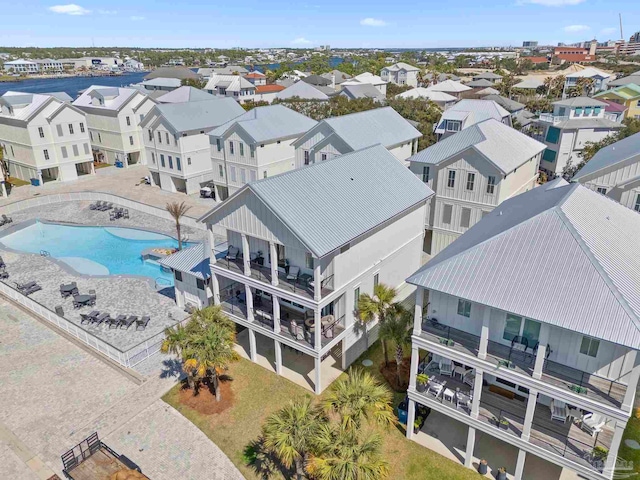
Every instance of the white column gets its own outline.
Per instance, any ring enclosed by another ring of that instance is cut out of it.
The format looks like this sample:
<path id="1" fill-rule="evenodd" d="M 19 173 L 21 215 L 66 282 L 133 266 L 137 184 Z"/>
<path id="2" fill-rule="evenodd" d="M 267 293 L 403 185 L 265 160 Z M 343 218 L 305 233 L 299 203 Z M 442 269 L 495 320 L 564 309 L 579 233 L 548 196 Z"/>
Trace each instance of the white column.
<path id="1" fill-rule="evenodd" d="M 481 329 L 481 334 L 479 346 L 478 357 L 481 359 L 486 359 L 489 337 L 489 330 L 490 318 L 492 309 L 488 306 L 484 306 L 483 321 Z"/>
<path id="2" fill-rule="evenodd" d="M 520 449 L 518 452 L 516 467 L 514 475 L 514 480 L 522 480 L 522 477 L 524 469 L 526 457 L 526 453 L 524 450 Z"/>
<path id="3" fill-rule="evenodd" d="M 4 181 L 0 181 L 0 185 L 2 190 L 2 196 L 7 199 L 8 195 L 6 188 L 6 185 Z"/>
<path id="4" fill-rule="evenodd" d="M 210 251 L 208 252 L 209 254 L 210 260 L 210 264 L 215 264 L 217 263 L 217 259 L 215 253 L 215 236 L 213 232 L 212 226 L 209 226 L 209 228 L 207 228 L 207 235 L 209 246 Z"/>
<path id="5" fill-rule="evenodd" d="M 419 350 L 417 346 L 412 346 L 411 359 L 409 385 L 409 389 L 415 390 L 416 384 L 416 379 L 419 363 Z"/>
<path id="6" fill-rule="evenodd" d="M 248 238 L 245 234 L 241 234 L 242 243 L 243 257 L 244 275 L 249 276 L 251 275 L 250 262 L 250 252 Z"/>
<path id="7" fill-rule="evenodd" d="M 321 283 L 320 260 L 315 258 L 314 273 L 314 299 L 318 302 L 321 298 Z"/>
<path id="8" fill-rule="evenodd" d="M 250 352 L 250 359 L 255 363 L 257 358 L 256 343 L 255 333 L 252 329 L 248 329 L 249 334 Z"/>
<path id="9" fill-rule="evenodd" d="M 319 352 L 322 348 L 321 341 L 321 337 L 322 333 L 321 328 L 321 315 L 320 308 L 316 307 L 314 311 L 314 346 L 315 350 Z"/>
<path id="10" fill-rule="evenodd" d="M 415 419 L 415 402 L 410 399 L 408 403 L 408 410 L 406 430 L 406 439 L 412 439 L 413 435 L 413 426 Z"/>
<path id="11" fill-rule="evenodd" d="M 279 376 L 280 375 L 282 374 L 282 349 L 280 341 L 274 340 L 275 356 L 275 366 L 276 372 Z"/>
<path id="12" fill-rule="evenodd" d="M 276 246 L 274 242 L 269 242 L 270 256 L 271 281 L 272 286 L 278 286 L 278 270 L 277 251 Z"/>
<path id="13" fill-rule="evenodd" d="M 523 431 L 521 437 L 524 440 L 528 441 L 530 437 L 533 419 L 535 414 L 535 409 L 537 404 L 537 400 L 538 394 L 537 390 L 531 389 L 529 391 L 529 396 L 527 404 L 523 427 Z"/>
<path id="14" fill-rule="evenodd" d="M 280 317 L 281 313 L 280 312 L 280 304 L 278 296 L 272 295 L 273 309 L 274 332 L 277 333 L 281 333 Z"/>
<path id="15" fill-rule="evenodd" d="M 465 457 L 464 466 L 468 468 L 473 468 L 472 464 L 475 445 L 475 437 L 476 432 L 475 428 L 468 427 L 468 432 Z"/>
<path id="16" fill-rule="evenodd" d="M 321 360 L 319 357 L 315 358 L 315 392 L 318 396 L 322 392 L 321 385 Z"/>
<path id="17" fill-rule="evenodd" d="M 612 478 L 615 469 L 617 458 L 618 453 L 624 431 L 626 426 L 626 422 L 615 421 L 614 434 L 609 448 L 609 452 L 606 460 L 604 469 L 603 474 L 609 478 Z"/>
<path id="18" fill-rule="evenodd" d="M 420 335 L 422 331 L 423 304 L 424 302 L 424 288 L 419 286 L 418 286 L 416 290 L 416 294 L 414 316 L 414 322 L 413 335 Z"/>
<path id="19" fill-rule="evenodd" d="M 533 374 L 533 378 L 539 379 L 541 378 L 547 351 L 548 345 L 549 332 L 550 328 L 548 324 L 542 323 L 539 335 L 539 342 L 537 354 L 536 356 Z"/>
<path id="20" fill-rule="evenodd" d="M 253 297 L 250 286 L 249 285 L 245 285 L 245 298 L 247 310 L 247 318 L 250 322 L 254 320 L 253 307 Z"/>
<path id="21" fill-rule="evenodd" d="M 211 285 L 213 297 L 213 301 L 214 305 L 220 305 L 220 293 L 219 282 L 216 274 L 212 272 L 211 277 Z"/>
<path id="22" fill-rule="evenodd" d="M 42 171 L 38 169 L 37 174 L 39 181 L 40 186 L 42 186 L 44 182 L 43 181 Z"/>
<path id="23" fill-rule="evenodd" d="M 474 418 L 478 418 L 479 414 L 479 408 L 483 382 L 483 376 L 482 372 L 476 369 L 474 384 L 473 401 L 472 399 L 471 416 Z"/>
<path id="24" fill-rule="evenodd" d="M 629 376 L 628 381 L 627 388 L 622 404 L 622 409 L 629 410 L 633 407 L 637 385 L 640 377 L 640 364 L 636 364 L 633 368 Z M 633 365 L 637 360 L 637 351 L 633 350 L 627 354 L 632 362 Z"/>
<path id="25" fill-rule="evenodd" d="M 93 175 L 95 175 L 95 167 L 93 161 L 91 161 L 90 166 L 90 171 L 91 169 L 90 173 Z"/>

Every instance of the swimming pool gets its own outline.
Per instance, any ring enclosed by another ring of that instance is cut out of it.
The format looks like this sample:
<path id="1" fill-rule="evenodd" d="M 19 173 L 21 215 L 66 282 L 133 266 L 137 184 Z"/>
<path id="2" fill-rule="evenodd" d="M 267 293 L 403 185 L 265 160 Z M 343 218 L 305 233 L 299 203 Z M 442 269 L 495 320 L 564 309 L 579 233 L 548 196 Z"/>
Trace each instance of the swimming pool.
<path id="1" fill-rule="evenodd" d="M 177 241 L 169 236 L 135 229 L 118 227 L 108 227 L 72 226 L 37 222 L 1 238 L 0 242 L 11 249 L 32 253 L 48 252 L 50 256 L 67 264 L 81 274 L 94 275 L 115 275 L 124 274 L 145 276 L 155 280 L 162 278 L 158 283 L 164 285 L 173 284 L 173 275 L 169 272 L 165 272 L 157 262 L 142 259 L 141 252 L 146 249 L 159 247 L 170 248 L 177 248 Z"/>

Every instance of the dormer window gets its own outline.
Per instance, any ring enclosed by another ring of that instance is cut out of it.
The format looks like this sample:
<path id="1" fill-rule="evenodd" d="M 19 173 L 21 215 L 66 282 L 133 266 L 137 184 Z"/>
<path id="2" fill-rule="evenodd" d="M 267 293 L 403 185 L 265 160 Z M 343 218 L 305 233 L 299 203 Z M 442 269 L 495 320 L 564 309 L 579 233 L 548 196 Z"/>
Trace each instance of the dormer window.
<path id="1" fill-rule="evenodd" d="M 456 132 L 460 131 L 461 127 L 461 123 L 462 122 L 458 121 L 446 120 L 445 130 L 448 131 Z"/>

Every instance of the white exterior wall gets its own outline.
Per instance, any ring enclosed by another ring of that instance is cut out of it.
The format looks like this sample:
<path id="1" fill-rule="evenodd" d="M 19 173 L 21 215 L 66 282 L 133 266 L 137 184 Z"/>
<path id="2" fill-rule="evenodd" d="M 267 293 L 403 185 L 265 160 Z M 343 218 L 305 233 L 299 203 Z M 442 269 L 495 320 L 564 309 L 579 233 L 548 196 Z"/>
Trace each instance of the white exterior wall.
<path id="1" fill-rule="evenodd" d="M 606 188 L 608 193 L 614 186 L 636 177 L 640 176 L 640 154 L 638 157 L 614 166 L 592 174 L 579 179 L 578 182 L 590 189 L 595 191 L 599 188 Z"/>
<path id="2" fill-rule="evenodd" d="M 179 307 L 184 307 L 188 304 L 195 306 L 197 308 L 202 308 L 207 306 L 211 303 L 210 299 L 212 296 L 210 289 L 205 285 L 205 290 L 197 289 L 197 280 L 195 276 L 182 272 L 182 281 L 176 280 L 174 271 L 174 289 L 176 297 L 176 302 Z"/>

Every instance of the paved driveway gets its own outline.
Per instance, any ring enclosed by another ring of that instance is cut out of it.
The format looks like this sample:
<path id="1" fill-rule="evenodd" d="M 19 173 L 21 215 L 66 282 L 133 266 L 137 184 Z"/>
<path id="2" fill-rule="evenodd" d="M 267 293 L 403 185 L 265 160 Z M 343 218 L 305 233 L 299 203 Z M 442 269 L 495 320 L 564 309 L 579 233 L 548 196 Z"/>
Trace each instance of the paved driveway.
<path id="1" fill-rule="evenodd" d="M 176 379 L 151 376 L 140 386 L 121 372 L 50 329 L 0 297 L 0 440 L 0 478 L 45 478 L 43 472 L 53 471 L 62 477 L 60 455 L 91 430 L 98 429 L 100 436 L 116 450 L 135 461 L 155 480 L 194 479 L 243 479 L 241 475 L 224 454 L 193 425 L 158 398 L 174 383 Z M 222 472 L 220 477 L 213 472 Z"/>

